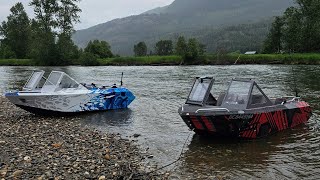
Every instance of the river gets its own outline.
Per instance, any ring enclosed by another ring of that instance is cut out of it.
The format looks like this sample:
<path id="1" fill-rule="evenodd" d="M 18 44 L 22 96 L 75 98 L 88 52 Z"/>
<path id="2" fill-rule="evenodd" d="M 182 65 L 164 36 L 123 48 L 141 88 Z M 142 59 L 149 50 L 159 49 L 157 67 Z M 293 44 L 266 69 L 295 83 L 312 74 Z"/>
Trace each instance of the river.
<path id="1" fill-rule="evenodd" d="M 209 176 L 227 179 L 255 179 L 259 178 L 266 179 L 318 179 L 320 171 L 320 86 L 320 66 L 311 66 L 261 65 L 236 65 L 234 66 L 144 66 L 112 67 L 81 67 L 77 66 L 57 67 L 0 67 L 0 93 L 10 89 L 17 89 L 22 86 L 33 69 L 41 69 L 46 71 L 57 70 L 64 71 L 80 82 L 95 83 L 101 85 L 111 85 L 115 82 L 119 84 L 121 72 L 124 72 L 123 83 L 136 95 L 136 100 L 131 104 L 129 109 L 99 113 L 94 113 L 80 116 L 84 124 L 104 132 L 119 133 L 125 138 L 130 138 L 134 134 L 140 134 L 137 143 L 142 149 L 148 149 L 148 152 L 154 155 L 153 161 L 160 165 L 165 165 L 177 159 L 182 151 L 181 160 L 166 170 L 173 170 L 172 178 L 189 179 L 205 179 Z M 210 140 L 200 138 L 189 131 L 187 127 L 177 113 L 179 106 L 184 103 L 195 76 L 212 76 L 216 79 L 213 92 L 216 95 L 225 89 L 228 81 L 235 77 L 255 79 L 269 97 L 294 95 L 295 86 L 299 91 L 299 95 L 313 107 L 314 114 L 307 124 L 288 130 L 284 131 L 263 139 L 251 141 Z"/>

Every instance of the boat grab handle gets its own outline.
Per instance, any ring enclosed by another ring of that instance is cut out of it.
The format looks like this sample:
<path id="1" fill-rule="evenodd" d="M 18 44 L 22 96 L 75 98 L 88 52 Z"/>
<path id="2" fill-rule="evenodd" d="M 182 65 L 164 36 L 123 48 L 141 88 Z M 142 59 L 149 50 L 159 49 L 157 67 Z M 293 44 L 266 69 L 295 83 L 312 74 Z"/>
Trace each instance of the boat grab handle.
<path id="1" fill-rule="evenodd" d="M 199 109 L 195 112 L 197 113 L 203 111 L 221 111 L 230 112 L 230 110 L 226 108 L 208 108 L 206 109 Z"/>

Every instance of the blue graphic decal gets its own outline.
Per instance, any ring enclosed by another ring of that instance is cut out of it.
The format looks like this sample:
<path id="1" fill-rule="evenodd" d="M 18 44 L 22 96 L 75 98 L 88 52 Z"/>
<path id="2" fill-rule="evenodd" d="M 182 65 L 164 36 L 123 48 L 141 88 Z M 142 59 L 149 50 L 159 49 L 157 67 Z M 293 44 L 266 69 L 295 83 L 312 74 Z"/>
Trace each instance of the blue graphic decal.
<path id="1" fill-rule="evenodd" d="M 90 99 L 90 101 L 81 106 L 81 109 L 85 111 L 103 110 L 116 109 L 127 108 L 130 103 L 135 99 L 135 97 L 128 89 L 124 88 L 112 88 L 108 89 L 92 89 L 92 93 L 89 93 L 95 96 L 94 97 Z"/>

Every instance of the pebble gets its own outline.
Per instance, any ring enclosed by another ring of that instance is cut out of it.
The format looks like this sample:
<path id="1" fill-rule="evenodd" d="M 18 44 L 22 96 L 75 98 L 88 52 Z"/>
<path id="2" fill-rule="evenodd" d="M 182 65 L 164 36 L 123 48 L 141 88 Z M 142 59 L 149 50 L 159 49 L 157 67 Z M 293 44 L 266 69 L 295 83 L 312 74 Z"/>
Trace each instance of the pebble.
<path id="1" fill-rule="evenodd" d="M 12 174 L 14 178 L 16 178 L 20 177 L 23 173 L 25 171 L 22 170 L 18 170 L 16 171 Z"/>
<path id="2" fill-rule="evenodd" d="M 26 156 L 22 159 L 24 159 L 24 161 L 29 162 L 33 161 L 32 160 L 30 156 Z"/>
<path id="3" fill-rule="evenodd" d="M 101 176 L 100 175 L 99 180 L 105 180 L 106 178 L 106 176 Z"/>

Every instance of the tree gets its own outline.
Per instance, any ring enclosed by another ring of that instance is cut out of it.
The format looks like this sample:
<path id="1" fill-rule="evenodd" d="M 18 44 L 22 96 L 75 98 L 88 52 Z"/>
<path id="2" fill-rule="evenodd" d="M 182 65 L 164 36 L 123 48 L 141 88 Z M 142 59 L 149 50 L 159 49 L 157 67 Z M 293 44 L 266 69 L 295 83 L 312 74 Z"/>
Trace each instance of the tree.
<path id="1" fill-rule="evenodd" d="M 302 47 L 302 40 L 303 42 L 302 35 L 302 16 L 298 9 L 295 7 L 289 7 L 285 12 L 283 17 L 284 21 L 283 32 L 284 49 L 290 52 L 297 52 L 301 51 Z"/>
<path id="2" fill-rule="evenodd" d="M 284 49 L 289 52 L 320 52 L 320 25 L 319 21 L 320 17 L 318 10 L 320 6 L 319 0 L 296 0 L 297 6 L 291 7 L 287 9 L 282 17 L 277 17 L 273 23 L 268 36 L 265 42 L 264 47 L 264 51 L 270 53 L 277 52 L 281 49 L 285 48 Z"/>
<path id="3" fill-rule="evenodd" d="M 185 56 L 186 56 L 185 59 L 190 62 L 191 60 L 195 60 L 199 55 L 199 45 L 198 41 L 194 38 L 190 38 L 192 39 L 189 39 L 188 44 L 187 52 Z"/>
<path id="4" fill-rule="evenodd" d="M 93 54 L 88 52 L 84 52 L 80 57 L 80 64 L 84 66 L 95 66 L 99 65 L 99 62 L 96 55 Z"/>
<path id="5" fill-rule="evenodd" d="M 72 63 L 72 60 L 78 59 L 80 56 L 78 47 L 76 46 L 69 36 L 64 33 L 58 36 L 58 40 L 56 46 L 57 44 L 57 51 L 60 57 L 58 58 L 61 59 L 65 64 L 69 64 Z"/>
<path id="6" fill-rule="evenodd" d="M 23 4 L 19 2 L 19 3 L 16 4 L 10 9 L 11 13 L 7 18 L 7 22 L 4 21 L 0 27 L 0 33 L 4 38 L 4 39 L 1 44 L 2 44 L 3 48 L 8 50 L 9 48 L 10 50 L 10 57 L 14 57 L 19 58 L 26 58 L 28 53 L 28 46 L 30 39 L 30 21 L 24 9 Z M 9 57 L 9 56 L 6 55 L 6 57 Z"/>
<path id="7" fill-rule="evenodd" d="M 74 45 L 71 41 L 71 36 L 73 31 L 74 23 L 79 23 L 79 18 L 78 13 L 81 12 L 80 8 L 75 4 L 81 0 L 32 0 L 30 5 L 34 7 L 35 19 L 32 24 L 33 28 L 33 36 L 37 40 L 32 43 L 32 53 L 34 59 L 38 60 L 38 64 L 51 65 L 62 65 L 67 64 L 72 56 L 69 51 L 70 49 L 75 50 Z"/>
<path id="8" fill-rule="evenodd" d="M 282 51 L 282 39 L 283 33 L 282 29 L 284 24 L 283 21 L 284 20 L 280 17 L 276 17 L 274 23 L 273 21 L 272 26 L 266 40 L 264 44 L 264 52 L 271 53 L 280 52 L 281 49 Z"/>
<path id="9" fill-rule="evenodd" d="M 188 46 L 184 37 L 182 36 L 181 35 L 178 39 L 177 43 L 176 44 L 175 50 L 176 54 L 181 56 L 185 56 L 186 52 L 187 52 Z"/>
<path id="10" fill-rule="evenodd" d="M 146 56 L 147 54 L 147 44 L 146 46 L 145 42 L 139 42 L 138 44 L 134 45 L 134 50 L 135 56 Z"/>
<path id="11" fill-rule="evenodd" d="M 90 41 L 87 46 L 84 50 L 84 52 L 90 53 L 96 55 L 100 58 L 108 58 L 113 57 L 113 55 L 111 51 L 111 47 L 108 42 L 104 41 L 94 40 L 95 41 Z"/>
<path id="12" fill-rule="evenodd" d="M 155 48 L 156 54 L 160 56 L 172 55 L 173 53 L 173 44 L 172 40 L 161 40 L 157 42 Z"/>

